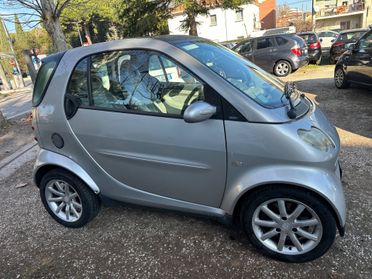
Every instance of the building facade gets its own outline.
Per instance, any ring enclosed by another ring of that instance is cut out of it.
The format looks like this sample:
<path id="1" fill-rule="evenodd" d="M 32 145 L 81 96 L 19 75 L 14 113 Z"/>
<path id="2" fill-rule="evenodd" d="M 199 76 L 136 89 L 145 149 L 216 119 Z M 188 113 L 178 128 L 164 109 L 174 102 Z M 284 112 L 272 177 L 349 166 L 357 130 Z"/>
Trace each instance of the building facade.
<path id="1" fill-rule="evenodd" d="M 252 4 L 248 4 L 239 6 L 239 9 L 234 10 L 230 9 L 214 8 L 210 8 L 208 15 L 199 15 L 195 18 L 199 25 L 197 26 L 198 36 L 210 39 L 217 42 L 221 42 L 239 39 L 247 37 L 253 32 L 261 29 L 260 23 L 259 6 Z M 185 17 L 182 10 L 178 8 L 174 10 L 172 18 L 168 20 L 168 23 L 170 34 L 188 34 L 188 31 L 182 30 L 180 27 Z"/>
<path id="2" fill-rule="evenodd" d="M 359 28 L 365 28 L 372 24 L 372 16 L 371 12 L 372 4 L 372 0 L 314 0 L 315 20 L 315 28 L 318 30 L 341 30 Z"/>
<path id="3" fill-rule="evenodd" d="M 274 0 L 257 0 L 256 2 L 259 8 L 261 27 L 263 29 L 269 29 L 276 28 L 276 1 Z"/>

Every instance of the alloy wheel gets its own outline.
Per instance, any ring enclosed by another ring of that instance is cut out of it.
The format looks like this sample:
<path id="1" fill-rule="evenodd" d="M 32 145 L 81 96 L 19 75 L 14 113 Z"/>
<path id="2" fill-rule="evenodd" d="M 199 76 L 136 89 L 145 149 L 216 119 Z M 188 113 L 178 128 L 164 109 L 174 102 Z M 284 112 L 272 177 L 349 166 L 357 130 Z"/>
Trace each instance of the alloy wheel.
<path id="1" fill-rule="evenodd" d="M 334 79 L 335 79 L 336 86 L 338 87 L 342 87 L 342 84 L 343 86 L 345 76 L 343 70 L 339 68 L 339 69 L 336 70 Z"/>
<path id="2" fill-rule="evenodd" d="M 66 182 L 62 180 L 53 179 L 48 182 L 45 188 L 45 193 L 46 201 L 49 207 L 56 216 L 62 220 L 66 222 L 75 222 L 81 218 L 83 208 L 81 199 L 78 193 L 73 186 Z"/>
<path id="3" fill-rule="evenodd" d="M 319 243 L 322 237 L 323 231 L 323 227 L 320 219 L 316 213 L 308 206 L 296 200 L 281 198 L 267 201 L 258 206 L 254 212 L 252 220 L 253 231 L 259 242 L 274 252 L 287 255 L 297 255 L 307 253 L 316 247 Z"/>

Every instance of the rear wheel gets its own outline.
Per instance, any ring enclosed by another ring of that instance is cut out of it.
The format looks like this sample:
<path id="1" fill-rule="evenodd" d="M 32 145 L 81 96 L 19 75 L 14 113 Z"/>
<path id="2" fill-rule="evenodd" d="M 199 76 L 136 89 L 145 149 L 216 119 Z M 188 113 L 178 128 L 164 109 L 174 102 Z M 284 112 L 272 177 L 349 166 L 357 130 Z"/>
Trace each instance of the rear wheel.
<path id="1" fill-rule="evenodd" d="M 342 68 L 343 67 L 337 67 L 334 74 L 334 78 L 335 86 L 340 89 L 348 88 L 349 87 L 349 83 L 347 80 L 345 72 Z"/>
<path id="2" fill-rule="evenodd" d="M 241 220 L 244 229 L 247 235 L 253 244 L 269 256 L 283 261 L 294 262 L 303 262 L 313 260 L 323 255 L 330 247 L 334 242 L 336 231 L 336 224 L 332 213 L 326 204 L 319 200 L 320 199 L 309 191 L 290 188 L 276 188 L 264 188 L 246 201 L 243 205 L 241 212 Z"/>
<path id="3" fill-rule="evenodd" d="M 287 61 L 283 60 L 281 60 L 277 62 L 274 67 L 274 74 L 277 76 L 283 77 L 286 76 L 292 72 L 292 68 L 291 64 Z"/>
<path id="4" fill-rule="evenodd" d="M 40 195 L 44 206 L 48 212 L 56 221 L 65 226 L 75 228 L 82 227 L 96 216 L 100 207 L 100 202 L 96 194 L 95 194 L 87 187 L 85 183 L 75 176 L 68 172 L 62 169 L 53 169 L 42 177 L 40 185 Z"/>

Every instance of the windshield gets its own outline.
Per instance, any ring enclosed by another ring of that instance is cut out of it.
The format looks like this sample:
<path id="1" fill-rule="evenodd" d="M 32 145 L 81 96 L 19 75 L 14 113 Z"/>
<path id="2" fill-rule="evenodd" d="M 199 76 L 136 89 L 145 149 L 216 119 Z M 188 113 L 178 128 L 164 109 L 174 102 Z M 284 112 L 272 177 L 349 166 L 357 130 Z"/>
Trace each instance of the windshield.
<path id="1" fill-rule="evenodd" d="M 210 41 L 201 40 L 199 41 L 180 42 L 176 43 L 177 46 L 185 51 L 215 72 L 238 89 L 243 93 L 264 107 L 273 108 L 280 107 L 284 105 L 281 100 L 284 89 L 284 84 L 279 80 L 239 55 L 217 44 Z"/>

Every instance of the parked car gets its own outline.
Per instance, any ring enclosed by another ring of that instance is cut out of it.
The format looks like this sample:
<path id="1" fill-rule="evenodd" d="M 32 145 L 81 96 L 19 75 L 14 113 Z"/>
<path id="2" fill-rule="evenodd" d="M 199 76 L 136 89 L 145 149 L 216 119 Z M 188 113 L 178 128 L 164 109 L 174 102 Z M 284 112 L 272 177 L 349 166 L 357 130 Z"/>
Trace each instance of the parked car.
<path id="1" fill-rule="evenodd" d="M 268 72 L 273 73 L 277 76 L 283 77 L 303 66 L 308 64 L 308 58 L 307 47 L 304 41 L 296 35 L 290 34 L 283 34 L 279 35 L 276 35 L 253 38 L 243 41 L 232 49 Z"/>
<path id="2" fill-rule="evenodd" d="M 350 84 L 353 84 L 365 87 L 371 90 L 372 86 L 372 30 L 370 30 L 362 36 L 355 44 L 352 43 L 347 51 L 342 54 L 337 63 L 335 68 L 334 79 L 336 87 L 341 89 L 349 87 Z"/>
<path id="3" fill-rule="evenodd" d="M 326 31 L 322 31 L 318 32 L 319 41 L 320 41 L 323 51 L 325 50 L 329 50 L 331 46 L 336 39 L 339 33 L 335 31 L 332 31 L 328 30 Z"/>
<path id="4" fill-rule="evenodd" d="M 254 245 L 270 256 L 284 261 L 299 262 L 312 260 L 324 254 L 335 240 L 336 226 L 343 236 L 346 214 L 339 162 L 340 141 L 336 130 L 313 101 L 301 94 L 293 84 L 285 84 L 252 63 L 217 44 L 203 38 L 184 36 L 164 36 L 155 38 L 128 39 L 97 44 L 88 47 L 72 49 L 47 57 L 39 70 L 33 93 L 33 126 L 40 148 L 33 174 L 35 184 L 39 187 L 42 203 L 51 216 L 62 225 L 75 228 L 83 226 L 97 215 L 101 202 L 117 201 L 209 216 L 227 222 L 239 222 Z M 163 77 L 157 70 L 162 67 Z"/>
<path id="5" fill-rule="evenodd" d="M 303 32 L 298 34 L 303 40 L 307 43 L 308 49 L 309 62 L 315 63 L 319 65 L 321 62 L 322 57 L 322 53 L 321 44 L 317 34 L 314 32 Z"/>
<path id="6" fill-rule="evenodd" d="M 235 42 L 222 42 L 221 45 L 222 45 L 230 49 L 231 49 L 235 46 L 236 46 L 237 43 Z"/>
<path id="7" fill-rule="evenodd" d="M 368 31 L 368 29 L 354 29 L 350 30 L 346 30 L 341 32 L 340 33 L 333 44 L 332 45 L 330 49 L 330 62 L 332 63 L 336 63 L 339 58 L 347 49 L 350 44 L 351 43 L 355 43 L 362 35 Z"/>

